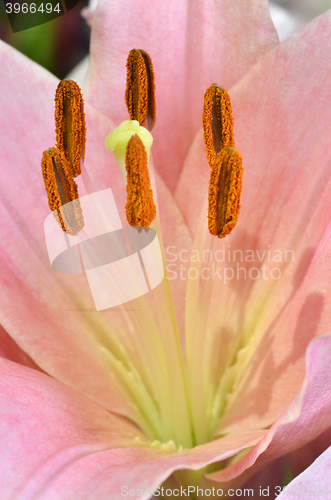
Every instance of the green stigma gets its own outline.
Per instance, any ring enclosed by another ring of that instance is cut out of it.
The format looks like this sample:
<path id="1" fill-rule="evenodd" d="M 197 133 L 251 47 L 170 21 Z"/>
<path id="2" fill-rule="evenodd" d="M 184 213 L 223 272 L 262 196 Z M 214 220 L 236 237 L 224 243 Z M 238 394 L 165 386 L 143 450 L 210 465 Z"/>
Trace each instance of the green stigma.
<path id="1" fill-rule="evenodd" d="M 144 127 L 139 125 L 138 121 L 134 120 L 125 120 L 105 138 L 105 144 L 106 148 L 114 153 L 115 158 L 121 169 L 124 178 L 126 178 L 125 158 L 127 145 L 132 136 L 137 134 L 140 138 L 143 144 L 147 154 L 148 160 L 151 146 L 153 142 L 153 138 L 150 132 Z"/>

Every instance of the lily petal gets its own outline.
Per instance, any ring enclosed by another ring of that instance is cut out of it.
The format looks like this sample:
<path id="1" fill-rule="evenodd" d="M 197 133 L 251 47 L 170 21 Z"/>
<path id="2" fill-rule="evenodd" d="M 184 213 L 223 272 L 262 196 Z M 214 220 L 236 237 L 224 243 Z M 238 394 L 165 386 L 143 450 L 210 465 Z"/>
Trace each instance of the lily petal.
<path id="1" fill-rule="evenodd" d="M 81 463 L 90 455 L 117 447 L 132 445 L 134 438 L 139 438 L 142 442 L 144 438 L 134 424 L 120 417 L 115 416 L 91 401 L 85 396 L 41 373 L 6 360 L 0 359 L 1 378 L 0 382 L 1 446 L 1 473 L 0 480 L 2 498 L 56 498 L 52 496 L 47 496 L 48 489 L 53 489 L 53 496 L 56 492 L 57 478 L 75 462 Z M 62 498 L 69 498 L 70 492 L 64 490 Z"/>
<path id="2" fill-rule="evenodd" d="M 0 405 L 2 428 L 2 470 L 6 470 L 6 483 L 2 488 L 4 498 L 11 498 L 14 490 L 19 498 L 58 498 L 107 499 L 111 493 L 113 499 L 121 499 L 121 487 L 146 490 L 157 488 L 173 471 L 183 469 L 199 469 L 210 463 L 231 457 L 237 452 L 260 442 L 245 458 L 233 466 L 209 476 L 213 481 L 228 480 L 242 472 L 261 455 L 249 472 L 257 470 L 288 447 L 296 446 L 299 438 L 303 438 L 318 412 L 322 428 L 327 421 L 331 403 L 330 377 L 322 375 L 329 364 L 331 348 L 331 337 L 324 337 L 313 342 L 309 349 L 307 357 L 307 378 L 300 394 L 269 431 L 253 431 L 229 435 L 193 449 L 170 454 L 164 450 L 150 448 L 136 427 L 122 419 L 113 416 L 78 393 L 45 375 L 5 360 L 0 361 L 1 370 L 0 393 L 3 404 Z M 320 402 L 322 397 L 325 403 L 320 414 Z M 139 448 L 127 448 L 135 443 Z M 10 446 L 6 446 L 6 440 L 10 441 Z M 299 420 L 294 420 L 300 414 Z"/>
<path id="3" fill-rule="evenodd" d="M 0 360 L 1 377 L 0 381 L 1 447 L 1 483 L 2 498 L 35 499 L 77 498 L 93 500 L 121 499 L 121 486 L 137 489 L 154 489 L 175 470 L 189 467 L 200 468 L 209 462 L 228 457 L 242 447 L 250 446 L 260 440 L 264 432 L 244 433 L 235 439 L 228 437 L 218 443 L 214 442 L 193 450 L 171 453 L 150 447 L 138 429 L 128 421 L 113 415 L 92 402 L 86 397 L 45 375 L 6 360 Z"/>
<path id="4" fill-rule="evenodd" d="M 0 325 L 0 357 L 10 360 L 15 362 L 38 370 L 40 368 L 36 364 L 16 343 Z"/>
<path id="5" fill-rule="evenodd" d="M 109 117 L 117 124 L 127 117 L 124 100 L 126 58 L 132 48 L 142 48 L 151 54 L 156 75 L 157 97 L 157 123 L 153 133 L 155 139 L 153 148 L 156 167 L 172 191 L 176 185 L 184 160 L 196 131 L 200 129 L 203 97 L 206 88 L 214 81 L 220 81 L 227 89 L 238 81 L 259 58 L 279 42 L 271 18 L 266 0 L 251 0 L 244 2 L 197 0 L 193 2 L 171 0 L 165 4 L 138 0 L 113 1 L 101 0 L 93 18 L 89 71 L 84 89 L 86 97 L 95 108 Z"/>
<path id="6" fill-rule="evenodd" d="M 331 356 L 331 334 L 313 340 L 309 346 L 306 357 L 306 376 L 300 392 L 271 427 L 260 443 L 241 460 L 234 465 L 220 471 L 206 476 L 211 480 L 219 482 L 235 479 L 235 484 L 240 485 L 255 473 L 277 458 L 297 448 L 314 439 L 329 427 L 329 417 L 331 409 L 331 376 L 329 368 Z"/>

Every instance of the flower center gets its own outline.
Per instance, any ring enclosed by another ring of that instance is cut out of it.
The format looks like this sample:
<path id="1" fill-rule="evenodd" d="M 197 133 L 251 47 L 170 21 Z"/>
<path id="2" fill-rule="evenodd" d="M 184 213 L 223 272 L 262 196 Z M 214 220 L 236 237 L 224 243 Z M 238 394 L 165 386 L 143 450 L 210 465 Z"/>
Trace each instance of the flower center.
<path id="1" fill-rule="evenodd" d="M 215 417 L 214 401 L 206 403 L 202 380 L 197 380 L 190 366 L 184 363 L 170 289 L 169 281 L 165 280 L 149 292 L 149 297 L 136 299 L 139 313 L 129 312 L 132 327 L 137 333 L 134 347 L 125 338 L 121 344 L 116 335 L 109 332 L 107 347 L 101 344 L 100 349 L 114 372 L 127 390 L 137 411 L 137 422 L 149 438 L 152 446 L 173 450 L 180 447 L 189 448 L 210 440 L 221 416 L 219 411 Z M 150 150 L 153 140 L 149 131 L 153 128 L 155 121 L 154 73 L 151 59 L 145 51 L 135 49 L 129 53 L 127 64 L 127 83 L 125 98 L 131 120 L 126 120 L 106 137 L 106 147 L 113 152 L 125 178 L 127 195 L 126 214 L 130 225 L 147 231 L 151 225 L 161 238 L 151 184 Z M 84 227 L 84 220 L 78 197 L 78 190 L 74 179 L 84 167 L 86 125 L 84 114 L 84 104 L 78 85 L 71 81 L 62 81 L 58 86 L 55 98 L 56 146 L 43 153 L 42 168 L 50 209 L 56 212 L 58 221 L 63 231 L 75 235 Z M 221 238 L 230 233 L 237 223 L 240 209 L 240 198 L 243 172 L 241 155 L 234 147 L 233 121 L 230 97 L 224 89 L 215 84 L 206 91 L 203 114 L 203 123 L 206 153 L 211 169 L 209 192 L 208 224 L 210 233 Z M 197 349 L 193 362 L 200 362 L 201 350 Z M 192 327 L 194 332 L 201 327 L 200 322 Z M 71 211 L 64 210 L 67 205 L 71 207 Z"/>

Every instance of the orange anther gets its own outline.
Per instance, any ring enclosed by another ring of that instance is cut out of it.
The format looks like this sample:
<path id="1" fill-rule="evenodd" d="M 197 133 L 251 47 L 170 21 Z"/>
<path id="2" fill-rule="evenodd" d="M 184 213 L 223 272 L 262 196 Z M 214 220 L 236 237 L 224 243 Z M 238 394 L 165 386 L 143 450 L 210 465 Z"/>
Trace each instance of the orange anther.
<path id="1" fill-rule="evenodd" d="M 133 135 L 127 145 L 125 162 L 127 174 L 127 196 L 126 213 L 128 222 L 132 226 L 141 226 L 146 227 L 150 226 L 156 215 L 156 208 L 154 203 L 153 196 L 148 168 L 147 155 L 142 142 L 138 135 Z"/>
<path id="2" fill-rule="evenodd" d="M 208 226 L 211 234 L 222 238 L 231 232 L 237 223 L 240 211 L 240 199 L 242 187 L 242 176 L 243 172 L 241 155 L 238 151 L 231 147 L 225 147 L 217 155 L 211 174 L 209 186 Z"/>
<path id="3" fill-rule="evenodd" d="M 125 95 L 125 99 L 127 107 L 131 120 L 137 120 L 141 126 L 145 126 L 146 121 L 150 131 L 154 126 L 156 118 L 155 91 L 155 79 L 152 61 L 148 53 L 139 49 L 132 49 L 129 54 L 126 65 L 127 69 L 127 81 Z"/>
<path id="4" fill-rule="evenodd" d="M 42 161 L 41 165 L 45 186 L 47 192 L 49 208 L 52 212 L 56 211 L 54 215 L 63 231 L 71 235 L 77 235 L 84 226 L 84 220 L 79 199 L 77 186 L 73 178 L 67 161 L 63 151 L 55 148 L 51 148 L 43 153 Z"/>
<path id="5" fill-rule="evenodd" d="M 221 150 L 223 148 L 228 146 L 235 147 L 233 128 L 233 119 L 231 102 L 230 97 L 226 90 L 216 84 L 211 85 L 207 90 L 204 97 L 203 120 L 203 124 L 205 147 L 208 162 L 211 168 L 212 168 L 217 155 Z"/>
<path id="6" fill-rule="evenodd" d="M 68 162 L 72 177 L 79 176 L 81 172 L 80 163 L 81 159 L 84 161 L 85 154 L 86 128 L 84 108 L 84 103 L 80 88 L 77 83 L 72 80 L 62 80 L 58 85 L 55 97 L 55 113 L 56 135 L 56 145 L 59 150 L 63 151 Z"/>

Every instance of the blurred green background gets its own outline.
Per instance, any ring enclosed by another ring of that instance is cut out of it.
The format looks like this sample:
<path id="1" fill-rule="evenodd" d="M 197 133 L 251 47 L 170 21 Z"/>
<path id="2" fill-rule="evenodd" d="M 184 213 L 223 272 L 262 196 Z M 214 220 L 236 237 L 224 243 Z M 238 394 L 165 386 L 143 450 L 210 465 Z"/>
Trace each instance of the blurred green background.
<path id="1" fill-rule="evenodd" d="M 15 33 L 12 32 L 5 9 L 4 0 L 0 0 L 0 38 L 17 49 L 61 79 L 65 77 L 70 71 L 75 66 L 88 54 L 89 47 L 90 29 L 80 13 L 83 7 L 88 4 L 88 0 L 80 0 L 74 8 L 65 14 L 51 21 L 36 27 Z"/>

